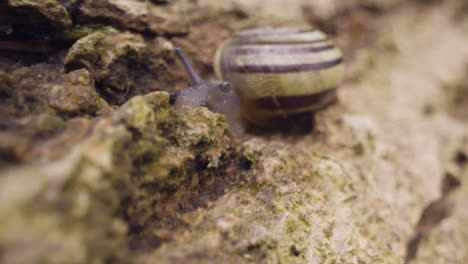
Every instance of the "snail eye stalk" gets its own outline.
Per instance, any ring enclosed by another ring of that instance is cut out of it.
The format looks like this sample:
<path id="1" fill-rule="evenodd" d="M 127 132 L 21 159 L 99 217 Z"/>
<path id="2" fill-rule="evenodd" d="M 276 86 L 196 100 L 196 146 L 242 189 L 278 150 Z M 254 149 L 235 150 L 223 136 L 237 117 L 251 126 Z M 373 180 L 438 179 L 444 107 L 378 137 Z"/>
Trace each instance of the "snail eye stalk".
<path id="1" fill-rule="evenodd" d="M 180 47 L 174 47 L 174 53 L 176 57 L 180 59 L 183 64 L 185 69 L 189 76 L 192 82 L 192 85 L 196 85 L 200 84 L 202 80 L 201 79 L 199 75 L 197 74 L 187 58 Z"/>

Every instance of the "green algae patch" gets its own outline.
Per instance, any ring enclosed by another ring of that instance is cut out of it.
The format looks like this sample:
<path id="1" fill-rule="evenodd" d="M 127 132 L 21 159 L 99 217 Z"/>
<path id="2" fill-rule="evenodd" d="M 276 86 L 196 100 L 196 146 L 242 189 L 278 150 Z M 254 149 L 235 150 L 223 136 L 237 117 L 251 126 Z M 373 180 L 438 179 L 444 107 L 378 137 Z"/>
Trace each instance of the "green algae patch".
<path id="1" fill-rule="evenodd" d="M 243 187 L 227 193 L 214 202 L 210 208 L 199 208 L 182 216 L 182 221 L 191 227 L 187 230 L 173 232 L 174 241 L 168 241 L 156 251 L 141 256 L 143 263 L 152 263 L 157 260 L 163 263 L 196 263 L 208 259 L 215 262 L 232 263 L 306 263 L 313 261 L 320 263 L 346 263 L 351 259 L 364 263 L 377 262 L 398 263 L 398 258 L 385 246 L 392 237 L 370 235 L 360 230 L 370 225 L 369 219 L 359 213 L 365 197 L 348 200 L 350 196 L 357 196 L 356 192 L 366 193 L 365 189 L 357 191 L 351 189 L 356 180 L 346 176 L 345 165 L 328 157 L 323 153 L 317 154 L 312 142 L 303 141 L 301 146 L 276 140 L 269 141 L 257 138 L 242 143 L 241 159 L 248 163 L 247 169 L 237 171 L 244 178 Z M 374 227 L 381 231 L 385 225 L 377 220 Z M 335 183 L 336 179 L 341 179 L 341 186 Z M 361 244 L 371 240 L 364 248 Z M 185 241 L 182 245 L 176 241 Z"/>
<path id="2" fill-rule="evenodd" d="M 181 214 L 194 209 L 216 197 L 212 196 L 225 181 L 216 179 L 227 164 L 230 153 L 225 121 L 222 116 L 201 108 L 187 114 L 177 113 L 169 108 L 169 94 L 156 91 L 145 96 L 136 96 L 116 111 L 92 120 L 84 120 L 71 130 L 65 129 L 57 139 L 72 141 L 72 149 L 58 156 L 53 153 L 54 148 L 59 150 L 57 141 L 48 141 L 34 151 L 46 150 L 50 152 L 41 152 L 43 161 L 4 170 L 0 176 L 0 185 L 2 189 L 0 209 L 0 221 L 2 225 L 0 240 L 1 252 L 8 252 L 1 257 L 9 261 L 36 260 L 40 259 L 49 263 L 87 263 L 95 261 L 128 261 L 130 254 L 125 248 L 127 242 L 152 248 L 157 241 L 168 239 L 162 235 L 178 226 L 177 221 Z M 196 172 L 208 167 L 207 171 Z M 76 138 L 80 130 L 84 131 Z M 134 232 L 135 227 L 141 232 Z M 55 249 L 61 244 L 60 250 Z"/>
<path id="3" fill-rule="evenodd" d="M 168 239 L 169 230 L 176 228 L 182 224 L 179 219 L 181 214 L 194 209 L 223 193 L 226 179 L 222 179 L 222 172 L 227 165 L 232 154 L 230 150 L 230 140 L 227 136 L 226 125 L 224 117 L 218 114 L 210 112 L 205 108 L 199 108 L 185 114 L 175 112 L 168 107 L 169 97 L 167 93 L 161 92 L 156 92 L 143 96 L 137 96 L 121 107 L 120 113 L 114 117 L 122 120 L 134 137 L 134 142 L 128 149 L 128 157 L 135 166 L 132 176 L 132 182 L 135 191 L 132 195 L 127 205 L 126 214 L 132 228 L 137 228 L 141 231 L 134 233 L 133 243 L 145 248 L 159 244 L 161 240 Z"/>
<path id="4" fill-rule="evenodd" d="M 110 26 L 107 26 L 99 24 L 86 24 L 84 25 L 78 25 L 76 26 L 60 32 L 58 32 L 52 37 L 55 39 L 63 41 L 75 41 L 77 40 L 93 33 L 100 32 L 107 35 L 109 34 L 118 32 L 116 29 Z"/>

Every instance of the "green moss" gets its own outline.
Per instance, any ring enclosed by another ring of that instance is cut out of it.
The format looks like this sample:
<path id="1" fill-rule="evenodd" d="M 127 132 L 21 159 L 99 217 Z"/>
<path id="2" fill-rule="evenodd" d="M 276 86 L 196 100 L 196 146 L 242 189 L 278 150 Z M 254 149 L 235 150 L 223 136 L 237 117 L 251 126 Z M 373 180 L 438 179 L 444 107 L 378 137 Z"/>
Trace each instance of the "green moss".
<path id="1" fill-rule="evenodd" d="M 59 40 L 68 41 L 74 41 L 82 38 L 87 36 L 88 35 L 98 32 L 108 35 L 119 32 L 116 29 L 110 26 L 95 24 L 97 25 L 87 25 L 77 26 L 73 28 L 68 29 L 62 32 L 55 33 L 54 38 Z"/>
<path id="2" fill-rule="evenodd" d="M 225 120 L 219 115 L 204 109 L 198 109 L 186 114 L 177 113 L 169 108 L 169 95 L 164 92 L 155 92 L 144 96 L 136 96 L 117 111 L 93 121 L 95 130 L 78 143 L 71 152 L 57 160 L 28 165 L 7 171 L 1 177 L 2 201 L 0 205 L 0 220 L 3 224 L 0 239 L 0 248 L 9 252 L 6 257 L 14 257 L 17 251 L 29 252 L 38 246 L 35 241 L 41 236 L 41 249 L 30 256 L 52 263 L 85 263 L 113 259 L 128 260 L 129 252 L 117 248 L 126 248 L 127 228 L 119 217 L 125 215 L 130 226 L 139 226 L 143 232 L 135 235 L 141 239 L 158 239 L 154 230 L 164 233 L 165 228 L 182 224 L 182 213 L 163 202 L 170 195 L 174 195 L 186 206 L 196 206 L 189 197 L 202 192 L 198 188 L 183 190 L 177 195 L 179 187 L 189 185 L 197 167 L 210 165 L 212 170 L 221 169 L 229 155 L 229 140 L 226 134 Z M 216 174 L 214 170 L 206 179 L 205 188 L 214 188 Z M 30 246 L 14 250 L 13 246 L 26 236 Z M 18 192 L 5 189 L 28 181 L 32 181 Z M 47 252 L 59 242 L 63 247 L 50 256 Z M 60 137 L 71 137 L 74 131 L 66 130 Z M 23 214 L 30 216 L 18 221 L 17 216 Z M 154 226 L 153 219 L 159 219 L 160 226 Z M 197 149 L 203 143 L 203 153 Z M 21 229 L 21 225 L 28 225 L 27 229 Z M 121 201 L 131 201 L 124 205 Z"/>

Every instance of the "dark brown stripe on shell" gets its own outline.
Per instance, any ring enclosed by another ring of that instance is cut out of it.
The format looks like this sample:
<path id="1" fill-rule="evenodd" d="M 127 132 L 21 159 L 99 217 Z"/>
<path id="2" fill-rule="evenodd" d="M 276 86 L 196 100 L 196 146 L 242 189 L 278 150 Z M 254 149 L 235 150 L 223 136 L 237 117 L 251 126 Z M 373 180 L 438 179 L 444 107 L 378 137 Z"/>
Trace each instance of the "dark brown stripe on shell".
<path id="1" fill-rule="evenodd" d="M 311 53 L 323 51 L 332 49 L 335 47 L 332 45 L 325 45 L 327 46 L 315 47 L 289 48 L 283 47 L 279 48 L 267 49 L 263 47 L 257 48 L 249 48 L 237 49 L 233 51 L 234 54 L 239 55 L 247 55 L 251 54 L 264 55 L 273 55 L 292 54 Z"/>
<path id="2" fill-rule="evenodd" d="M 276 110 L 283 109 L 281 110 L 296 109 L 316 105 L 321 103 L 325 99 L 330 96 L 335 96 L 333 95 L 336 91 L 336 87 L 322 92 L 314 94 L 308 95 L 292 96 L 270 97 L 266 97 L 253 100 L 252 99 L 250 103 L 260 108 L 271 110 Z"/>
<path id="3" fill-rule="evenodd" d="M 235 72 L 248 74 L 251 73 L 287 73 L 296 72 L 313 71 L 327 69 L 342 63 L 342 57 L 334 60 L 316 63 L 306 64 L 281 65 L 248 65 L 236 67 L 234 65 L 232 69 Z"/>
<path id="4" fill-rule="evenodd" d="M 281 41 L 261 41 L 241 42 L 235 42 L 234 44 L 235 46 L 252 45 L 283 45 L 288 44 L 286 45 L 297 44 L 313 44 L 328 41 L 328 39 L 326 38 L 324 39 L 315 40 L 305 41 L 293 41 L 289 40 Z"/>
<path id="5" fill-rule="evenodd" d="M 250 37 L 271 36 L 284 36 L 301 33 L 310 33 L 315 31 L 317 30 L 305 29 L 286 28 L 280 29 L 268 29 L 262 28 L 254 29 L 255 28 L 246 30 L 240 32 L 235 35 L 237 37 Z"/>

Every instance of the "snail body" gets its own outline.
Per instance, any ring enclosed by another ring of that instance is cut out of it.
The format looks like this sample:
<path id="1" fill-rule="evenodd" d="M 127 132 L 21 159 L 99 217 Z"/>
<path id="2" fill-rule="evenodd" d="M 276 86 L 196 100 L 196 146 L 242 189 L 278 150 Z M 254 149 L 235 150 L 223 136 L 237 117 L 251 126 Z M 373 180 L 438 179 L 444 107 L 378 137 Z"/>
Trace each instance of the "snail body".
<path id="1" fill-rule="evenodd" d="M 239 99 L 236 93 L 228 82 L 215 80 L 204 80 L 197 74 L 180 48 L 176 47 L 174 50 L 175 55 L 179 58 L 183 65 L 191 80 L 191 86 L 173 95 L 175 98 L 174 106 L 181 111 L 187 111 L 201 106 L 206 107 L 215 112 L 224 114 L 228 123 L 231 134 L 236 135 L 240 135 L 243 131 L 243 126 L 240 114 L 240 108 Z"/>
<path id="2" fill-rule="evenodd" d="M 242 117 L 253 125 L 263 127 L 270 127 L 276 124 L 284 118 L 302 113 L 316 110 L 330 103 L 336 99 L 336 89 L 344 77 L 344 69 L 341 51 L 327 37 L 323 32 L 303 25 L 278 25 L 274 24 L 243 29 L 227 40 L 218 48 L 214 61 L 214 66 L 217 77 L 230 83 L 239 97 Z"/>

